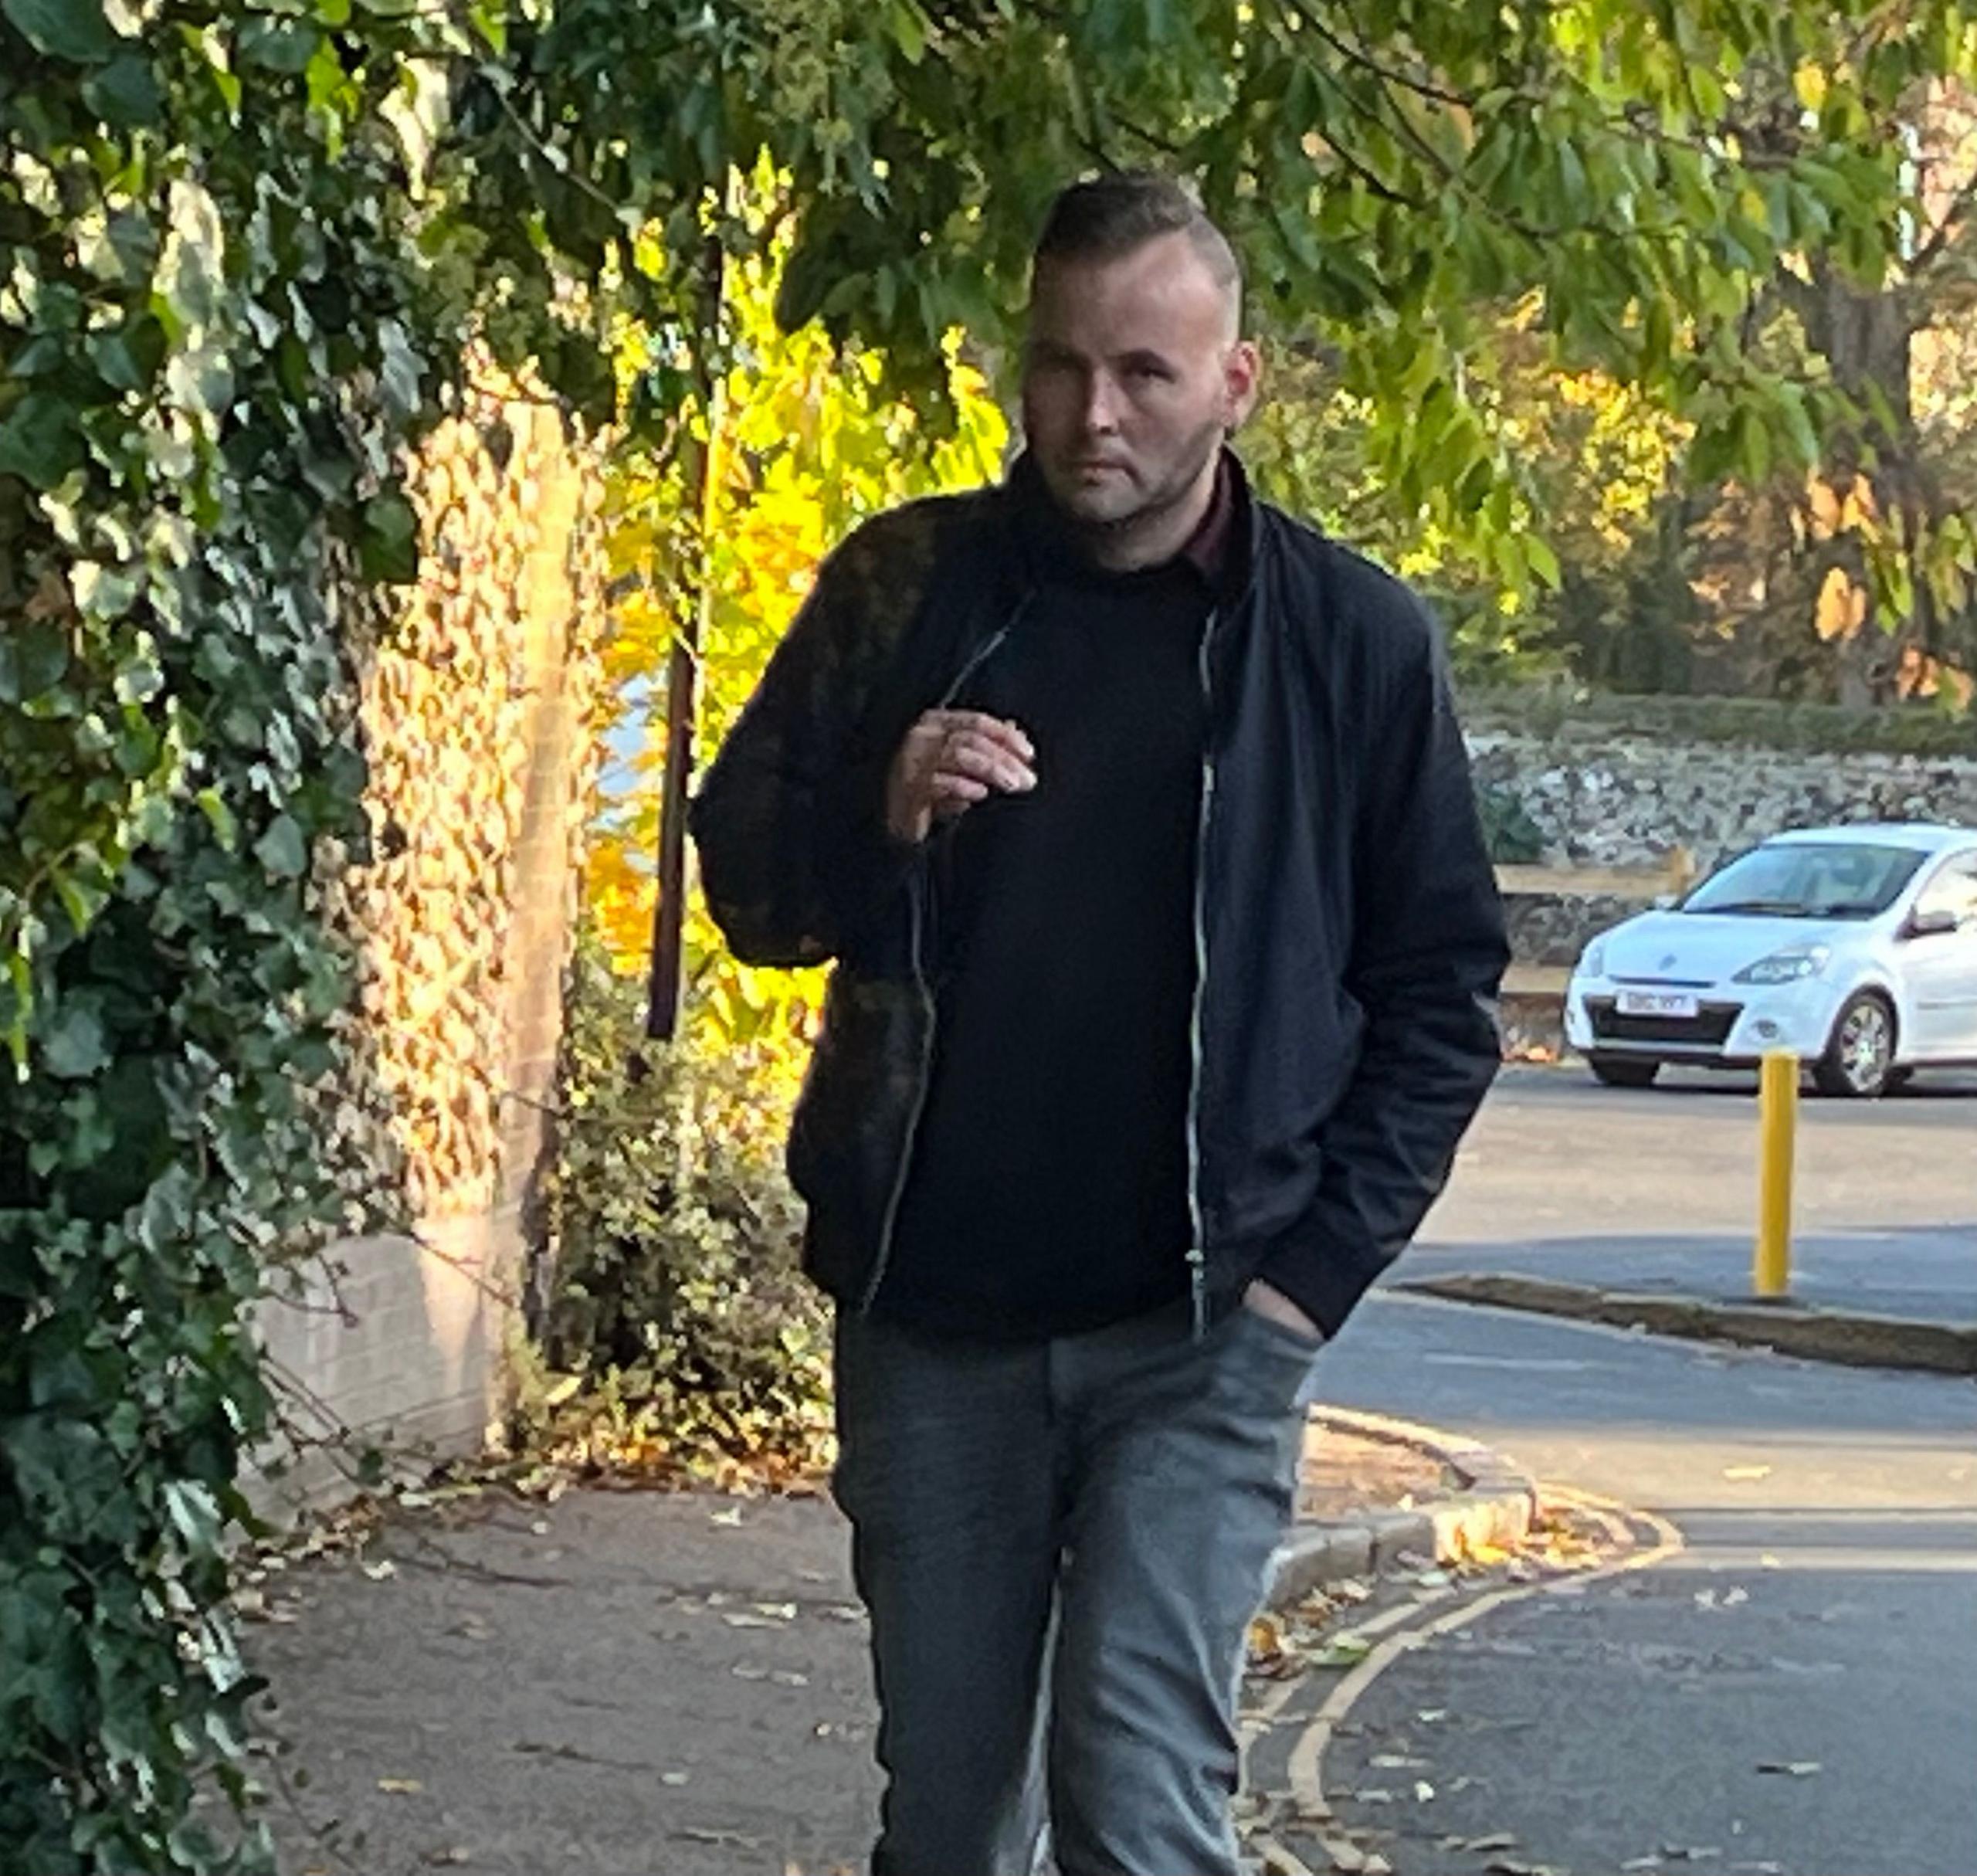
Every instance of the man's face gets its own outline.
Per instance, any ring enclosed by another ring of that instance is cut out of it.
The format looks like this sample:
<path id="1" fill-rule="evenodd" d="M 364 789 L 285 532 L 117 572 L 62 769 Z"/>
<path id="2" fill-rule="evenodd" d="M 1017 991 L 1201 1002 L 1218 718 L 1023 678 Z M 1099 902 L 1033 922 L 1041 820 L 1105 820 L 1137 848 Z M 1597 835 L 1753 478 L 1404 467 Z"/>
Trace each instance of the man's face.
<path id="1" fill-rule="evenodd" d="M 1023 382 L 1023 419 L 1029 449 L 1057 505 L 1079 526 L 1109 532 L 1152 527 L 1205 483 L 1224 436 L 1243 419 L 1253 401 L 1257 364 L 1253 348 L 1237 339 L 1235 306 L 1185 235 L 1175 232 L 1113 260 L 1050 260 L 1039 270 L 1032 301 Z"/>

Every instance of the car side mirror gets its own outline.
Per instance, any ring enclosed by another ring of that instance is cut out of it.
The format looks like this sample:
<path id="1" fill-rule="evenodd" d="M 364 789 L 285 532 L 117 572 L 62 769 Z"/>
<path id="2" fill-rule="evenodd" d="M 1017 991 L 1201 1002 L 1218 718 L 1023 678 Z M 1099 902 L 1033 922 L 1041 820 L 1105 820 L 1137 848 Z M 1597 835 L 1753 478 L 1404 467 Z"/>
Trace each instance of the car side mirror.
<path id="1" fill-rule="evenodd" d="M 1960 922 L 1955 912 L 1945 909 L 1918 911 L 1912 914 L 1907 923 L 1906 935 L 1911 939 L 1952 934 L 1960 929 Z"/>

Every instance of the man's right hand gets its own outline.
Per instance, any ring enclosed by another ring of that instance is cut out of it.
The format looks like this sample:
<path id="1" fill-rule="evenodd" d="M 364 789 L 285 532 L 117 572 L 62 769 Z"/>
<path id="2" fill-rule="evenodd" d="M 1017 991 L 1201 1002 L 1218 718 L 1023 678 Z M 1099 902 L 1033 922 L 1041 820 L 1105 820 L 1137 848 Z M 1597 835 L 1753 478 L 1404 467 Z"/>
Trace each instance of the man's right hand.
<path id="1" fill-rule="evenodd" d="M 954 819 L 992 792 L 1022 793 L 1036 787 L 1035 751 L 1025 733 L 1013 722 L 971 711 L 934 710 L 924 714 L 909 731 L 893 762 L 887 782 L 887 812 L 889 827 L 896 838 L 915 843 L 925 840 L 934 821 Z"/>

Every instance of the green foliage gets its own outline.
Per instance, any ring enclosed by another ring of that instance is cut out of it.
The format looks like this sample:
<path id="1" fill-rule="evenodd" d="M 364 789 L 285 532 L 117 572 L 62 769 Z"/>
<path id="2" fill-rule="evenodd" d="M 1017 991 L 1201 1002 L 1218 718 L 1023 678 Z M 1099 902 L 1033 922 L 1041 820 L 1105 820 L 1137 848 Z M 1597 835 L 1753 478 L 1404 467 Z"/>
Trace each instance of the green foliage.
<path id="1" fill-rule="evenodd" d="M 1505 525 L 1500 504 L 1528 487 L 1523 464 L 1492 420 L 1474 368 L 1491 310 L 1536 296 L 1544 335 L 1561 358 L 1652 389 L 1697 425 L 1698 477 L 1811 460 L 1830 388 L 1784 378 L 1747 355 L 1743 323 L 1754 293 L 1788 261 L 1879 286 L 1896 264 L 1906 188 L 1894 114 L 1931 75 L 1969 72 L 1976 46 L 1962 6 L 1940 0 L 1891 16 L 1872 0 L 1796 0 L 1765 8 L 1718 0 L 1642 8 L 1632 0 L 1575 0 L 1507 13 L 1489 0 L 1402 0 L 1381 10 L 1376 39 L 1348 0 L 1260 0 L 1179 8 L 1077 0 L 1054 8 L 939 8 L 924 46 L 878 8 L 836 8 L 843 63 L 887 107 L 867 122 L 847 121 L 827 171 L 816 150 L 792 154 L 800 194 L 828 190 L 792 264 L 787 309 L 897 346 L 962 318 L 975 329 L 1016 304 L 1035 212 L 1063 175 L 1097 161 L 1157 161 L 1196 174 L 1248 253 L 1265 323 L 1332 356 L 1343 390 L 1372 410 L 1373 462 L 1396 507 L 1495 555 L 1512 586 L 1547 580 Z"/>
<path id="2" fill-rule="evenodd" d="M 349 744 L 350 669 L 332 602 L 356 551 L 378 578 L 407 572 L 390 483 L 431 366 L 426 281 L 404 261 L 412 213 L 381 106 L 397 82 L 393 28 L 330 4 L 215 14 L 205 5 L 8 0 L 0 8 L 0 120 L 12 157 L 0 197 L 0 609 L 8 622 L 0 674 L 0 1018 L 14 1062 L 0 1083 L 0 1838 L 8 1867 L 36 1873 L 216 1871 L 263 1864 L 266 1847 L 252 1825 L 202 1823 L 195 1797 L 212 1786 L 243 1801 L 245 1674 L 224 1610 L 229 1538 L 248 1518 L 235 1478 L 273 1412 L 246 1312 L 279 1271 L 344 1217 L 307 1104 L 335 1058 L 328 1022 L 347 1001 L 349 973 L 309 902 L 311 872 L 360 841 L 363 764 Z"/>
<path id="3" fill-rule="evenodd" d="M 1498 785 L 1483 784 L 1477 789 L 1478 806 L 1490 856 L 1498 864 L 1534 863 L 1544 859 L 1544 835 L 1515 792 Z"/>
<path id="4" fill-rule="evenodd" d="M 549 1365 L 567 1378 L 525 1406 L 521 1440 L 537 1453 L 594 1467 L 625 1467 L 717 1479 L 778 1481 L 815 1472 L 829 1440 L 827 1313 L 797 1266 L 801 1209 L 781 1169 L 791 1084 L 776 1060 L 742 1048 L 697 1042 L 704 1026 L 689 1023 L 685 1040 L 649 1064 L 635 1065 L 628 1050 L 641 1025 L 641 986 L 613 969 L 595 938 L 580 949 L 565 1057 L 564 1111 L 550 1207 L 556 1274 L 544 1342 Z"/>

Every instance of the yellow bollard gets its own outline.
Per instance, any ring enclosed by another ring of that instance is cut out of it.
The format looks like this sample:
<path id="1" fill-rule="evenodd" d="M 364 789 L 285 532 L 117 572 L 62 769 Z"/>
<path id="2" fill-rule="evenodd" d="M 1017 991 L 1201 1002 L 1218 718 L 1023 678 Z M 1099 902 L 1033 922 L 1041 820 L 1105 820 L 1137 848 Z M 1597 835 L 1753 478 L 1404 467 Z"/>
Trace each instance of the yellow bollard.
<path id="1" fill-rule="evenodd" d="M 1754 1268 L 1754 1291 L 1759 1298 L 1779 1299 L 1787 1295 L 1789 1284 L 1793 1174 L 1800 1064 L 1792 1052 L 1777 1050 L 1765 1055 L 1762 1065 L 1760 1093 L 1760 1184 L 1759 1226 Z"/>

